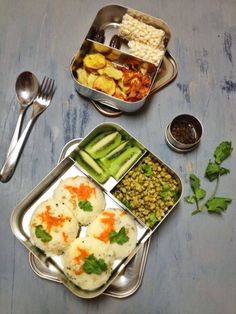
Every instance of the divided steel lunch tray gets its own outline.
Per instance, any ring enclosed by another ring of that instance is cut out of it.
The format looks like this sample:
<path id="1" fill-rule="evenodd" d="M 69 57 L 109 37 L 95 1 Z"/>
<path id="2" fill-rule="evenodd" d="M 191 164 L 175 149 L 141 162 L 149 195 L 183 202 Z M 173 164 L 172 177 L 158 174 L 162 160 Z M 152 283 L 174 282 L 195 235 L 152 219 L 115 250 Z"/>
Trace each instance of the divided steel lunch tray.
<path id="1" fill-rule="evenodd" d="M 93 298 L 103 293 L 112 296 L 120 298 L 125 297 L 135 292 L 141 283 L 150 241 L 150 237 L 162 222 L 173 210 L 181 198 L 182 194 L 182 183 L 180 177 L 167 165 L 119 125 L 112 123 L 102 123 L 93 130 L 80 142 L 80 139 L 69 142 L 65 147 L 60 157 L 60 162 L 14 209 L 11 218 L 11 227 L 14 234 L 30 252 L 30 265 L 37 275 L 46 279 L 63 283 L 72 293 L 82 298 Z M 89 291 L 83 290 L 71 282 L 64 274 L 60 256 L 48 257 L 44 252 L 40 250 L 30 241 L 29 230 L 29 222 L 34 211 L 39 204 L 52 196 L 55 189 L 61 180 L 75 175 L 86 176 L 97 183 L 103 190 L 106 200 L 106 208 L 119 208 L 133 217 L 137 228 L 137 244 L 135 248 L 128 257 L 122 260 L 115 260 L 113 267 L 112 273 L 106 284 L 95 290 Z M 112 192 L 123 178 L 140 160 L 150 152 L 162 166 L 164 166 L 175 179 L 178 185 L 178 197 L 169 210 L 165 215 L 152 229 L 146 225 L 131 212 L 126 206 L 116 199 Z M 77 147 L 80 149 L 99 133 L 111 130 L 119 132 L 125 138 L 136 142 L 143 150 L 142 156 L 136 161 L 118 181 L 111 177 L 103 184 L 97 182 L 82 168 L 77 163 L 71 156 L 66 156 Z"/>
<path id="2" fill-rule="evenodd" d="M 156 82 L 160 79 L 159 71 L 162 64 L 168 62 L 168 54 L 167 52 L 168 44 L 171 38 L 171 32 L 167 23 L 161 19 L 149 15 L 134 9 L 115 4 L 111 4 L 104 7 L 99 10 L 81 46 L 72 58 L 70 66 L 70 70 L 76 91 L 80 94 L 90 99 L 98 110 L 105 114 L 110 111 L 102 108 L 106 107 L 123 112 L 133 112 L 138 110 L 144 105 L 146 98 L 159 88 L 163 84 Z M 116 97 L 97 89 L 92 88 L 93 85 L 87 83 L 81 78 L 79 82 L 77 70 L 83 68 L 83 63 L 86 55 L 99 52 L 104 55 L 107 61 L 127 68 L 128 64 L 132 64 L 139 68 L 145 69 L 151 80 L 151 84 L 146 94 L 141 99 L 131 100 L 125 100 L 121 97 Z M 128 41 L 119 37 L 121 41 L 119 46 L 113 45 L 112 41 L 115 36 L 119 35 L 119 29 L 126 14 L 139 22 L 157 29 L 164 31 L 164 37 L 160 44 L 161 48 L 151 48 L 154 49 L 161 49 L 163 54 L 159 62 L 155 64 L 131 54 L 128 45 Z M 104 35 L 100 36 L 100 32 L 103 32 Z M 159 86 L 156 88 L 156 83 Z M 164 57 L 166 53 L 167 58 Z M 98 105 L 96 106 L 97 101 Z"/>

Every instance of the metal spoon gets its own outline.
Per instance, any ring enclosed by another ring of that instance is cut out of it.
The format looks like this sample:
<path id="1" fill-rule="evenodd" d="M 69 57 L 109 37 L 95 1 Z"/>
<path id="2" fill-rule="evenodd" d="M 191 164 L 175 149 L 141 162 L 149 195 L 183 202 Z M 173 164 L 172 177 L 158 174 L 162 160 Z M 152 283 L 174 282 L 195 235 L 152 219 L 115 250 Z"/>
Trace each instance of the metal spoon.
<path id="1" fill-rule="evenodd" d="M 21 73 L 18 77 L 16 81 L 15 88 L 18 101 L 20 105 L 20 109 L 19 114 L 17 121 L 16 126 L 10 145 L 7 153 L 7 157 L 8 157 L 10 153 L 15 146 L 19 138 L 23 120 L 24 115 L 28 107 L 30 106 L 37 95 L 39 88 L 39 83 L 35 75 L 28 71 L 26 71 Z"/>

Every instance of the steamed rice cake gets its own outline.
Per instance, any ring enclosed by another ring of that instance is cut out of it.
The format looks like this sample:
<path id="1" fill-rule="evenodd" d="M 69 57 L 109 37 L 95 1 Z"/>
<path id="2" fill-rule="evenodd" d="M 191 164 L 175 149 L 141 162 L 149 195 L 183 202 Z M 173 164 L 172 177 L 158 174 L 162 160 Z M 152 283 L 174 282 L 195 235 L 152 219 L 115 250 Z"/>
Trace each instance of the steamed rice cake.
<path id="1" fill-rule="evenodd" d="M 113 253 L 110 249 L 109 245 L 95 238 L 86 237 L 84 238 L 78 238 L 72 242 L 62 257 L 63 267 L 65 273 L 68 278 L 76 285 L 85 290 L 94 290 L 106 283 L 110 276 L 112 271 L 112 264 L 114 260 Z"/>
<path id="2" fill-rule="evenodd" d="M 116 258 L 120 258 L 119 259 L 127 257 L 132 251 L 135 248 L 137 240 L 137 234 L 136 225 L 134 219 L 125 212 L 117 208 L 118 209 L 107 209 L 102 212 L 87 228 L 86 232 L 87 236 L 93 237 L 102 241 L 109 244 L 114 252 Z"/>
<path id="3" fill-rule="evenodd" d="M 62 203 L 54 199 L 49 199 L 40 204 L 35 210 L 31 218 L 30 225 L 29 224 L 31 242 L 36 246 L 42 250 L 48 255 L 58 255 L 62 253 L 65 249 L 77 236 L 79 229 L 79 225 L 72 212 Z"/>
<path id="4" fill-rule="evenodd" d="M 67 205 L 69 209 L 71 209 L 76 218 L 81 225 L 86 225 L 93 221 L 97 216 L 105 207 L 105 198 L 103 193 L 101 189 L 94 183 L 85 177 L 79 176 L 74 176 L 66 179 L 60 182 L 60 183 L 54 192 L 54 198 L 58 199 Z"/>

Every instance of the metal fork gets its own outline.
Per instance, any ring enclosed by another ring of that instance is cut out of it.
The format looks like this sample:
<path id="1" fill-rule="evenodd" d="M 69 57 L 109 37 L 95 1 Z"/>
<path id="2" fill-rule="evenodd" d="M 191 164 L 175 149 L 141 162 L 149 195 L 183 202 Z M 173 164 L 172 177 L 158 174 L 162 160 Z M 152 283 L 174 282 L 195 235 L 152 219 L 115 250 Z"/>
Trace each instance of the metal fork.
<path id="1" fill-rule="evenodd" d="M 29 135 L 33 125 L 38 117 L 49 105 L 53 96 L 55 91 L 54 84 L 54 80 L 44 77 L 44 78 L 40 86 L 39 93 L 37 97 L 36 97 L 32 106 L 32 112 L 31 117 L 17 143 L 8 156 L 0 172 L 0 181 L 5 182 L 9 181 L 12 176 L 14 172 L 21 153 L 27 139 Z"/>

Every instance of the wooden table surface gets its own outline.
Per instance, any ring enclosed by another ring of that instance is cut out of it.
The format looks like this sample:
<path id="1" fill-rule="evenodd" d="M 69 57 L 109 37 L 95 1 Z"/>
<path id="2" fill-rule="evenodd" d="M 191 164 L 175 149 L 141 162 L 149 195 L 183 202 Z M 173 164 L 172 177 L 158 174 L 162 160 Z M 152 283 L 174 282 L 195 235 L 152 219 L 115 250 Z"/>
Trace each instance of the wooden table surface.
<path id="1" fill-rule="evenodd" d="M 236 150 L 224 164 L 232 171 L 220 180 L 219 194 L 234 199 L 226 212 L 221 217 L 204 213 L 191 217 L 192 206 L 182 200 L 173 213 L 153 236 L 142 283 L 138 291 L 128 298 L 120 299 L 104 296 L 91 300 L 77 298 L 63 286 L 37 277 L 29 267 L 27 249 L 13 236 L 10 226 L 10 216 L 17 203 L 41 181 L 56 164 L 63 146 L 71 139 L 84 136 L 97 125 L 105 121 L 116 122 L 125 128 L 180 174 L 184 184 L 184 196 L 190 193 L 188 178 L 190 171 L 197 174 L 210 192 L 213 184 L 208 184 L 204 178 L 204 170 L 217 144 L 224 140 L 230 140 L 235 147 L 236 127 L 236 77 L 235 73 L 236 57 L 236 0 L 178 0 L 120 1 L 119 4 L 134 8 L 165 20 L 173 31 L 169 48 L 178 63 L 179 71 L 176 80 L 170 85 L 150 98 L 144 109 L 134 114 L 111 118 L 105 117 L 96 111 L 92 105 L 75 92 L 69 69 L 70 60 L 81 44 L 98 10 L 110 1 L 60 0 L 51 1 L 13 0 L 0 0 L 0 101 L 1 105 L 0 126 L 0 161 L 3 163 L 17 119 L 19 108 L 15 94 L 15 81 L 18 74 L 26 69 L 34 72 L 41 81 L 45 74 L 56 80 L 57 89 L 50 106 L 37 121 L 29 137 L 13 178 L 7 183 L 0 185 L 0 314 L 108 313 L 205 314 L 236 314 L 236 213 L 235 198 L 236 176 Z M 177 115 L 183 113 L 194 114 L 203 122 L 204 132 L 200 146 L 195 150 L 186 154 L 179 154 L 169 149 L 164 140 L 164 131 L 168 123 Z"/>

